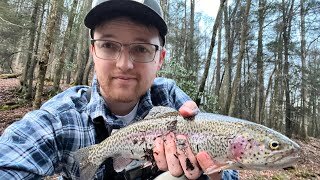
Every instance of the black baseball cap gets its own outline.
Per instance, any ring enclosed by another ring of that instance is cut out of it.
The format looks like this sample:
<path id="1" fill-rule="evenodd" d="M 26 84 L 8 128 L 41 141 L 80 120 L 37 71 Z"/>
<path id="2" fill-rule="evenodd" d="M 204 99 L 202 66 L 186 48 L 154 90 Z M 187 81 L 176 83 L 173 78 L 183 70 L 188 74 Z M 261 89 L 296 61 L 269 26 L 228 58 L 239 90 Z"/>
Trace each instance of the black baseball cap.
<path id="1" fill-rule="evenodd" d="M 93 0 L 92 9 L 89 11 L 84 20 L 85 26 L 92 30 L 98 25 L 107 20 L 122 16 L 127 16 L 134 19 L 147 25 L 151 25 L 157 28 L 162 39 L 164 44 L 165 40 L 165 37 L 168 31 L 167 26 L 163 18 L 163 12 L 157 0 Z M 91 38 L 93 35 L 91 33 Z"/>

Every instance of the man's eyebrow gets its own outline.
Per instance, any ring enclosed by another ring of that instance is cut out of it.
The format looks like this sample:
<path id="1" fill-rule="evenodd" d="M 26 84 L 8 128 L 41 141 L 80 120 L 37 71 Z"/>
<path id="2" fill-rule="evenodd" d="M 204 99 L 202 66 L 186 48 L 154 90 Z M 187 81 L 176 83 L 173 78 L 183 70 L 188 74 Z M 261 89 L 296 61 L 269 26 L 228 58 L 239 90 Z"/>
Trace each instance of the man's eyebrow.
<path id="1" fill-rule="evenodd" d="M 150 40 L 142 37 L 137 37 L 135 38 L 134 38 L 133 42 L 150 43 Z M 103 34 L 97 39 L 103 39 L 112 38 L 116 38 L 116 36 L 112 34 Z"/>
<path id="2" fill-rule="evenodd" d="M 114 35 L 110 34 L 103 34 L 103 35 L 99 37 L 99 39 L 110 38 L 116 37 Z"/>
<path id="3" fill-rule="evenodd" d="M 137 42 L 137 41 L 140 42 L 146 43 L 150 43 L 150 40 L 144 38 L 138 37 L 139 38 L 135 38 L 134 41 Z"/>

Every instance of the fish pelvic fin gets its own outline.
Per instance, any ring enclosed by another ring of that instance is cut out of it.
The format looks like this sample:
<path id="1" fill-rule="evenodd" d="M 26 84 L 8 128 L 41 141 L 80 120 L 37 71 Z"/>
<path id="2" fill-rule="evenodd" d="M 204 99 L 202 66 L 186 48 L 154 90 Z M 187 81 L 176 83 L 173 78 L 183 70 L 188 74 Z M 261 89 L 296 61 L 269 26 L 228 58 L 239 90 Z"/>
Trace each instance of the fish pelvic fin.
<path id="1" fill-rule="evenodd" d="M 210 167 L 205 170 L 204 174 L 209 175 L 214 173 L 221 172 L 223 170 L 228 169 L 232 167 L 234 163 L 233 161 L 228 161 L 222 164 L 215 164 L 215 165 Z"/>
<path id="2" fill-rule="evenodd" d="M 86 147 L 76 151 L 73 155 L 75 161 L 77 161 L 79 165 L 80 176 L 80 180 L 88 180 L 93 179 L 94 176 L 96 172 L 100 165 L 100 163 L 98 162 L 91 162 L 89 158 L 90 150 L 93 147 Z"/>

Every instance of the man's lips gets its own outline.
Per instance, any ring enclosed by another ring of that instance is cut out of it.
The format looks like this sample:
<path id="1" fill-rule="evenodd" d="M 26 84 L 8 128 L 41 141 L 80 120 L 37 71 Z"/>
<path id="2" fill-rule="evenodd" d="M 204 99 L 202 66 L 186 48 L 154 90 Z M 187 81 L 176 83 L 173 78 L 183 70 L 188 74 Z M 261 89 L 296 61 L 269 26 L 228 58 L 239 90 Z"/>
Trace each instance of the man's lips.
<path id="1" fill-rule="evenodd" d="M 113 76 L 113 79 L 126 80 L 133 80 L 138 79 L 134 76 L 124 76 L 121 75 L 117 76 Z"/>

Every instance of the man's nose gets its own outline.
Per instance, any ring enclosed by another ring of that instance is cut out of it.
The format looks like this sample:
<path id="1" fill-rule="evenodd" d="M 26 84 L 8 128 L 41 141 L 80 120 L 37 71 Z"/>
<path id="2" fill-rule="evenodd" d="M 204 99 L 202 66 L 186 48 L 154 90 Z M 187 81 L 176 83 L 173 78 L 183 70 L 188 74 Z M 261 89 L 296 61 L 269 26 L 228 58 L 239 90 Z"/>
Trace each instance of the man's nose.
<path id="1" fill-rule="evenodd" d="M 133 62 L 130 58 L 130 56 L 129 49 L 127 48 L 123 48 L 121 52 L 120 53 L 119 57 L 116 61 L 116 67 L 122 70 L 122 71 L 126 71 L 132 69 L 133 69 Z"/>

